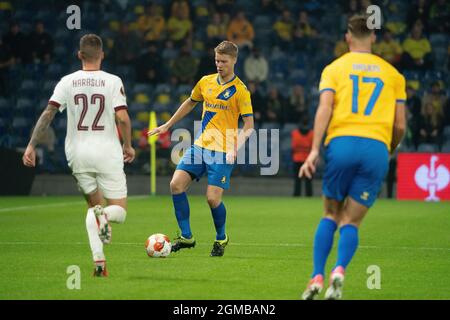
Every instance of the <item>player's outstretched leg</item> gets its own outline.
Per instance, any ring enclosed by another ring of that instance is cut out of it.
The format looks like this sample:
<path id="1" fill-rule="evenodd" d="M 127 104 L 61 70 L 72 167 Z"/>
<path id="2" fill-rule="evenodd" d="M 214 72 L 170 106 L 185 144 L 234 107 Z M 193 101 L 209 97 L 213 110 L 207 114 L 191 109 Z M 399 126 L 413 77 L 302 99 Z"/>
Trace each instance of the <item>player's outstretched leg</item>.
<path id="1" fill-rule="evenodd" d="M 325 299 L 330 300 L 338 300 L 342 299 L 342 293 L 344 282 L 344 275 L 345 271 L 343 267 L 341 266 L 337 266 L 339 267 L 334 268 L 330 275 L 329 286 L 325 294 Z"/>
<path id="2" fill-rule="evenodd" d="M 327 290 L 325 296 L 326 299 L 337 300 L 342 298 L 342 293 L 344 281 L 344 275 L 345 269 L 350 262 L 356 251 L 358 246 L 358 229 L 355 225 L 351 224 L 345 224 L 340 229 L 340 237 L 338 245 L 338 256 L 336 265 L 331 274 L 330 279 L 330 286 Z"/>
<path id="3" fill-rule="evenodd" d="M 190 209 L 186 191 L 192 181 L 192 177 L 187 171 L 183 170 L 177 169 L 174 174 L 170 184 L 175 215 L 177 220 L 178 225 L 182 234 L 175 238 L 172 244 L 171 252 L 176 252 L 182 249 L 195 247 L 196 243 L 191 231 L 190 224 Z"/>
<path id="4" fill-rule="evenodd" d="M 171 251 L 176 252 L 182 249 L 187 248 L 191 248 L 195 247 L 196 242 L 192 235 L 190 224 L 190 211 L 189 204 L 187 196 L 185 192 L 178 194 L 173 194 L 172 197 L 174 206 L 175 214 L 179 227 L 181 231 L 181 235 L 174 239 Z"/>
<path id="5" fill-rule="evenodd" d="M 212 250 L 210 254 L 211 257 L 220 257 L 224 255 L 225 248 L 229 242 L 229 238 L 226 232 L 226 209 L 222 201 L 222 197 L 224 189 L 210 184 L 208 186 L 206 195 L 208 204 L 210 208 L 213 219 L 216 232 L 216 238 L 213 244 Z"/>
<path id="6" fill-rule="evenodd" d="M 216 231 L 216 240 L 214 241 L 213 248 L 211 252 L 210 256 L 223 256 L 225 247 L 228 243 L 229 239 L 225 232 L 226 216 L 226 209 L 222 201 L 217 207 L 211 209 L 212 216 L 213 218 Z"/>
<path id="7" fill-rule="evenodd" d="M 333 244 L 334 234 L 337 228 L 337 225 L 335 221 L 325 216 L 320 222 L 316 231 L 314 242 L 313 256 L 314 264 L 314 270 L 311 279 L 308 284 L 306 289 L 302 295 L 302 298 L 306 300 L 312 300 L 317 298 L 323 287 L 323 281 L 325 265 Z"/>
<path id="8" fill-rule="evenodd" d="M 315 276 L 309 281 L 309 282 L 305 291 L 303 292 L 302 297 L 303 300 L 313 300 L 317 299 L 318 295 L 319 295 L 323 288 L 323 284 L 324 278 L 323 280 L 323 275 L 319 274 Z"/>
<path id="9" fill-rule="evenodd" d="M 352 259 L 358 247 L 359 238 L 358 229 L 370 206 L 363 205 L 354 200 L 352 197 L 348 197 L 342 212 L 342 216 L 340 222 L 340 237 L 338 247 L 337 261 L 330 278 L 330 286 L 327 290 L 325 296 L 326 299 L 341 299 L 343 287 L 345 270 Z"/>
<path id="10" fill-rule="evenodd" d="M 214 241 L 212 250 L 210 254 L 211 257 L 220 257 L 224 255 L 224 251 L 229 241 L 229 239 L 228 235 L 225 234 L 225 238 L 222 240 L 216 240 Z"/>
<path id="11" fill-rule="evenodd" d="M 106 261 L 105 256 L 103 252 L 103 244 L 99 236 L 99 229 L 93 208 L 89 208 L 87 212 L 86 221 L 86 227 L 88 235 L 90 245 L 93 256 L 94 264 L 94 276 L 107 276 L 106 265 Z"/>

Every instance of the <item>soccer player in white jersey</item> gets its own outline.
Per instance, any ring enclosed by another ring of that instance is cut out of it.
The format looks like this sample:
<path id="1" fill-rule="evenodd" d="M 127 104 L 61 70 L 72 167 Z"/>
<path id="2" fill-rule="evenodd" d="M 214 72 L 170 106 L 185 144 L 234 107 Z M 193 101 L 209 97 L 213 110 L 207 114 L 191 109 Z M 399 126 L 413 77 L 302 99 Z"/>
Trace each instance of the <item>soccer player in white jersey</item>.
<path id="1" fill-rule="evenodd" d="M 104 56 L 101 37 L 93 34 L 89 34 L 81 37 L 78 57 L 82 62 L 82 69 L 62 78 L 55 88 L 46 108 L 41 115 L 34 129 L 29 143 L 23 156 L 23 164 L 29 167 L 36 166 L 36 155 L 35 148 L 53 119 L 57 111 L 67 110 L 67 133 L 65 141 L 65 151 L 67 160 L 81 192 L 84 196 L 88 205 L 86 220 L 86 226 L 94 261 L 94 276 L 107 276 L 106 261 L 102 246 L 111 242 L 111 229 L 110 222 L 123 223 L 126 217 L 127 199 L 126 177 L 123 168 L 125 162 L 132 162 L 135 156 L 135 152 L 131 144 L 131 123 L 128 115 L 126 99 L 122 81 L 119 77 L 100 70 Z M 122 147 L 117 130 L 118 125 L 123 142 Z M 105 200 L 108 206 L 103 207 Z"/>

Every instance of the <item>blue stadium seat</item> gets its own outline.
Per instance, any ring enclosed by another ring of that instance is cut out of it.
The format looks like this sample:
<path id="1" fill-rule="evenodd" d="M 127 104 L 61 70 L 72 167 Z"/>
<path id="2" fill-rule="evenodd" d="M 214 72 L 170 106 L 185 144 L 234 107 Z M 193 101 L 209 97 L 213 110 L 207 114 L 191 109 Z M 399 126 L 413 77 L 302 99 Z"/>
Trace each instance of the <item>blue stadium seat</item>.
<path id="1" fill-rule="evenodd" d="M 30 113 L 34 115 L 34 107 L 35 103 L 30 99 L 26 98 L 19 98 L 16 103 L 15 114 L 18 115 L 30 117 Z"/>
<path id="2" fill-rule="evenodd" d="M 19 89 L 19 92 L 20 96 L 29 97 L 34 97 L 37 95 L 38 89 L 38 82 L 33 80 L 24 80 L 21 85 Z"/>
<path id="3" fill-rule="evenodd" d="M 146 95 L 151 96 L 153 91 L 153 86 L 149 84 L 145 83 L 136 83 L 133 88 L 132 91 L 132 96 L 135 96 L 136 94 L 143 93 L 148 94 Z"/>
<path id="4" fill-rule="evenodd" d="M 53 93 L 55 87 L 58 82 L 59 81 L 51 80 L 49 81 L 45 81 L 42 87 L 41 96 L 43 98 L 45 98 L 49 99 Z"/>
<path id="5" fill-rule="evenodd" d="M 171 91 L 171 86 L 167 84 L 161 83 L 156 86 L 154 94 L 155 94 L 155 96 L 160 94 L 161 93 L 170 93 Z"/>
<path id="6" fill-rule="evenodd" d="M 135 113 L 143 111 L 148 111 L 149 107 L 147 105 L 138 103 L 131 103 L 129 106 L 129 112 L 131 113 Z"/>
<path id="7" fill-rule="evenodd" d="M 9 124 L 7 120 L 3 118 L 0 118 L 0 135 L 2 135 L 6 133 L 8 128 Z"/>
<path id="8" fill-rule="evenodd" d="M 450 153 L 450 140 L 447 140 L 444 144 L 441 149 L 441 152 L 446 153 Z"/>
<path id="9" fill-rule="evenodd" d="M 417 149 L 418 152 L 426 152 L 431 153 L 438 152 L 438 146 L 434 144 L 424 143 L 420 143 Z"/>
<path id="10" fill-rule="evenodd" d="M 46 78 L 50 80 L 57 80 L 61 79 L 64 75 L 63 65 L 57 63 L 53 63 L 51 64 L 50 64 L 46 72 Z"/>
<path id="11" fill-rule="evenodd" d="M 446 126 L 445 126 L 443 130 L 443 136 L 445 141 L 450 141 L 450 125 Z"/>
<path id="12" fill-rule="evenodd" d="M 31 131 L 32 124 L 30 120 L 28 118 L 22 117 L 15 117 L 12 122 L 12 125 L 11 125 L 14 135 L 28 139 L 30 135 Z"/>

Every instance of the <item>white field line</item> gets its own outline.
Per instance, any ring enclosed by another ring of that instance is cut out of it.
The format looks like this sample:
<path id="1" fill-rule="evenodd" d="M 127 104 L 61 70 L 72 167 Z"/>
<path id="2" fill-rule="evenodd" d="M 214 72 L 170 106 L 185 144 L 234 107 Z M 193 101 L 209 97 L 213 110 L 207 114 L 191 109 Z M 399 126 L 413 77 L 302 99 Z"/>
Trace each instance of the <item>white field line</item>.
<path id="1" fill-rule="evenodd" d="M 363 245 L 358 248 L 365 249 L 395 249 L 399 250 L 430 251 L 450 251 L 450 248 L 436 247 L 406 247 L 398 246 L 400 247 L 392 246 L 385 247 L 381 246 L 365 246 Z M 254 243 L 236 243 L 234 242 L 230 244 L 233 246 L 254 247 L 297 247 L 310 248 L 313 246 L 297 243 L 280 243 L 276 244 Z M 18 241 L 16 242 L 12 241 L 10 242 L 0 242 L 0 246 L 7 245 L 63 245 L 65 246 L 76 245 L 89 246 L 88 242 L 57 242 L 59 243 L 51 242 L 22 242 Z M 145 242 L 139 243 L 117 242 L 113 242 L 112 245 L 127 246 L 143 246 Z M 200 243 L 197 245 L 204 246 L 210 246 L 210 243 Z"/>
<path id="2" fill-rule="evenodd" d="M 87 203 L 84 201 L 76 201 L 74 202 L 67 202 L 53 203 L 37 205 L 20 206 L 5 208 L 0 208 L 0 212 L 5 212 L 22 211 L 39 208 L 63 207 L 65 206 L 72 205 L 79 205 Z M 149 197 L 150 196 L 132 196 L 127 198 L 129 199 L 127 200 L 137 200 Z"/>

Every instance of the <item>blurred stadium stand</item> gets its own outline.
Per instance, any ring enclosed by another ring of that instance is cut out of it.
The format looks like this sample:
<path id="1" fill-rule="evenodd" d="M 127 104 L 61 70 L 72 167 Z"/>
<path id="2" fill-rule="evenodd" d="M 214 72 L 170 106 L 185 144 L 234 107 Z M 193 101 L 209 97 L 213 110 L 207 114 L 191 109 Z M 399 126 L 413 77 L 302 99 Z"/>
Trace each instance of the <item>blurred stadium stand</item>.
<path id="1" fill-rule="evenodd" d="M 156 111 L 159 123 L 169 117 L 189 94 L 194 84 L 203 74 L 214 71 L 214 62 L 207 51 L 225 37 L 223 31 L 239 10 L 243 11 L 255 30 L 255 37 L 251 41 L 268 63 L 270 72 L 267 80 L 255 84 L 262 99 L 252 107 L 261 115 L 257 120 L 257 128 L 280 128 L 280 176 L 290 176 L 292 171 L 290 132 L 297 127 L 303 114 L 308 114 L 312 123 L 318 100 L 317 88 L 321 70 L 336 57 L 334 48 L 345 32 L 345 17 L 362 9 L 370 1 L 222 0 L 211 1 L 201 0 L 152 1 L 138 0 L 68 1 L 0 0 L 0 32 L 2 36 L 0 62 L 0 147 L 13 149 L 25 147 L 32 128 L 52 93 L 54 86 L 61 77 L 80 68 L 76 55 L 79 38 L 84 34 L 93 32 L 102 36 L 106 54 L 103 69 L 120 76 L 125 83 L 136 148 L 141 137 L 140 132 L 148 126 L 148 112 Z M 388 28 L 400 44 L 408 38 L 413 25 L 419 24 L 425 38 L 431 44 L 431 52 L 427 57 L 430 64 L 425 67 L 408 68 L 400 57 L 397 66 L 406 77 L 408 86 L 417 99 L 408 98 L 408 105 L 418 102 L 417 112 L 410 110 L 408 115 L 409 131 L 401 150 L 424 152 L 450 152 L 449 64 L 450 40 L 449 33 L 449 1 L 427 1 L 429 16 L 421 17 L 422 22 L 410 21 L 415 15 L 413 2 L 404 0 L 372 1 L 381 6 L 385 21 L 377 39 L 382 39 L 382 33 Z M 53 150 L 44 150 L 44 164 L 37 169 L 45 173 L 67 173 L 64 160 L 65 115 L 58 115 L 53 124 L 56 139 Z M 174 64 L 183 46 L 187 46 L 193 62 L 193 76 L 186 80 L 175 76 Z M 40 57 L 33 40 L 35 24 L 41 20 L 52 43 L 47 58 Z M 82 14 L 81 30 L 67 30 L 66 25 L 67 16 L 66 9 L 69 4 L 79 4 Z M 171 19 L 183 16 L 185 11 L 191 26 L 180 41 L 170 31 Z M 281 107 L 275 118 L 268 117 L 272 105 L 265 105 L 271 88 L 278 88 Z M 285 9 L 290 11 L 291 17 L 283 26 L 289 29 L 289 42 L 283 42 L 273 25 L 280 20 Z M 242 66 L 253 51 L 248 47 L 241 47 L 236 73 L 243 81 L 249 83 Z M 304 109 L 292 104 L 291 87 L 300 84 L 304 89 Z M 138 156 L 136 162 L 126 170 L 130 173 L 145 173 L 148 168 L 148 156 Z M 259 165 L 238 165 L 234 175 L 253 176 L 259 172 Z M 198 107 L 193 114 L 176 126 L 193 130 L 193 120 L 201 117 Z M 436 111 L 428 118 L 423 111 L 426 95 Z M 11 37 L 10 31 L 15 23 L 19 26 L 21 37 Z M 215 11 L 220 17 L 217 27 L 212 22 Z M 209 25 L 212 30 L 218 30 L 216 37 L 209 36 Z M 162 174 L 170 174 L 172 167 L 162 170 Z M 146 148 L 138 148 L 141 153 L 149 152 Z M 437 135 L 426 134 L 436 129 Z M 357 7 L 351 7 L 350 2 L 355 2 Z M 438 89 L 432 90 L 434 84 L 438 84 Z M 135 39 L 133 43 L 125 42 L 130 39 Z"/>

